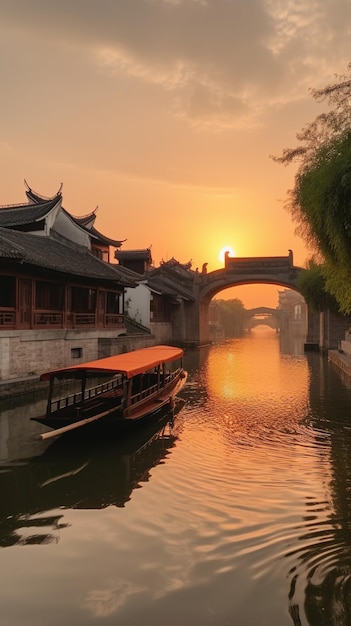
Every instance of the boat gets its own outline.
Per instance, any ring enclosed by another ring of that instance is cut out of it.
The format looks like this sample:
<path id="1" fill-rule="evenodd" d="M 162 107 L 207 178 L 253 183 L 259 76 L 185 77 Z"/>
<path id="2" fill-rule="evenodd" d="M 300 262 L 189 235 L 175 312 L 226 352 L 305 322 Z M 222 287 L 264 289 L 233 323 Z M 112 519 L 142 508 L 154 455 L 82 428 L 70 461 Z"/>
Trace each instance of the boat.
<path id="1" fill-rule="evenodd" d="M 181 391 L 187 379 L 187 373 L 183 367 L 183 349 L 165 345 L 158 345 L 46 372 L 41 375 L 40 380 L 49 382 L 46 414 L 31 419 L 53 430 L 39 434 L 40 439 L 47 439 L 74 431 L 82 427 L 90 433 L 103 432 L 112 435 L 161 416 L 175 407 L 177 394 Z"/>

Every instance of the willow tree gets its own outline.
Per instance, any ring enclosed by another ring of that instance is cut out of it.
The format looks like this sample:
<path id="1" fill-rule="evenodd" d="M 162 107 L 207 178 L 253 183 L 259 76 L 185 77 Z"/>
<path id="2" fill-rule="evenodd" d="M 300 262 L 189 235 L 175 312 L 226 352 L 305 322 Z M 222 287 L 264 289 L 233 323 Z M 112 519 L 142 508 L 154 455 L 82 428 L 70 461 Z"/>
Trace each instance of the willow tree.
<path id="1" fill-rule="evenodd" d="M 293 189 L 289 191 L 286 206 L 297 224 L 296 233 L 301 235 L 320 260 L 321 272 L 325 279 L 325 289 L 336 299 L 340 311 L 346 314 L 351 313 L 351 65 L 349 65 L 347 75 L 337 76 L 336 83 L 319 90 L 312 90 L 312 96 L 319 102 L 327 101 L 329 111 L 321 114 L 296 135 L 300 145 L 291 149 L 285 149 L 280 157 L 274 157 L 275 160 L 286 165 L 294 162 L 298 163 Z"/>

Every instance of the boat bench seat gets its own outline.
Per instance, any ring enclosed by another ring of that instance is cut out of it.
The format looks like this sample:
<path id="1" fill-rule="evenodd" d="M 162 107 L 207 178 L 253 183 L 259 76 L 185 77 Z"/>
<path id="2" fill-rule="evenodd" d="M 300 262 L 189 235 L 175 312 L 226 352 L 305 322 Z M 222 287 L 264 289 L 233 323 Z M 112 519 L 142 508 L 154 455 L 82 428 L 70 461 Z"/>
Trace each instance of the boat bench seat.
<path id="1" fill-rule="evenodd" d="M 103 394 L 104 399 L 113 399 L 117 397 L 123 397 L 124 394 L 123 389 L 119 388 L 115 388 L 108 391 Z"/>
<path id="2" fill-rule="evenodd" d="M 90 402 L 86 404 L 76 406 L 75 410 L 76 414 L 77 417 L 81 417 L 85 414 L 90 412 L 94 410 L 100 406 L 103 407 L 104 403 L 101 399 L 97 399 L 96 401 Z"/>
<path id="3" fill-rule="evenodd" d="M 91 400 L 84 403 L 76 406 L 76 417 L 82 417 L 87 414 L 97 409 L 101 408 L 101 411 L 110 409 L 118 405 L 118 401 L 116 405 L 116 398 L 122 399 L 123 395 L 123 391 L 115 390 L 104 394 Z M 118 393 L 114 392 L 118 391 Z"/>

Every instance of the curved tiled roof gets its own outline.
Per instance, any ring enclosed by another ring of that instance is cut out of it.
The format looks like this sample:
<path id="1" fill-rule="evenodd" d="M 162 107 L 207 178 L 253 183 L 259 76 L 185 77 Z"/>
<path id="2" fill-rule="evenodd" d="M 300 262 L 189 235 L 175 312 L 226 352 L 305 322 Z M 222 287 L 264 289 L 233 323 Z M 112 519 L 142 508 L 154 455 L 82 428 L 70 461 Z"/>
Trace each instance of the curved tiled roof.
<path id="1" fill-rule="evenodd" d="M 96 209 L 89 214 L 81 217 L 77 217 L 70 214 L 63 206 L 62 210 L 66 213 L 69 218 L 96 240 L 105 245 L 116 247 L 120 247 L 125 240 L 115 240 L 108 237 L 99 232 L 93 225 L 89 226 L 89 225 L 95 218 L 94 214 Z M 42 203 L 45 198 L 31 189 L 26 181 L 25 182 L 27 189 L 26 194 L 29 200 L 35 203 Z M 62 184 L 58 193 L 59 196 L 61 194 Z"/>
<path id="2" fill-rule="evenodd" d="M 129 250 L 120 250 L 116 251 L 115 256 L 118 260 L 139 260 L 152 261 L 151 251 L 148 247 L 147 249 Z"/>
<path id="3" fill-rule="evenodd" d="M 111 265 L 99 260 L 83 246 L 78 246 L 67 240 L 57 240 L 52 237 L 40 236 L 0 227 L 0 258 L 6 259 L 68 275 L 118 283 L 125 286 L 134 286 L 137 280 L 118 266 Z"/>
<path id="4" fill-rule="evenodd" d="M 109 238 L 101 233 L 93 226 L 90 228 L 85 227 L 86 230 L 90 233 L 103 244 L 108 245 L 115 247 L 119 247 L 123 244 L 122 243 L 126 241 L 126 239 L 122 240 L 114 240 Z"/>
<path id="5" fill-rule="evenodd" d="M 166 277 L 160 275 L 160 276 L 149 278 L 146 274 L 146 281 L 144 275 L 144 281 L 149 288 L 159 294 L 176 297 L 180 297 L 185 300 L 190 301 L 194 301 L 194 298 L 192 292 L 187 290 Z"/>
<path id="6" fill-rule="evenodd" d="M 83 216 L 75 217 L 75 221 L 81 225 L 88 227 L 90 226 L 88 225 L 93 225 L 96 218 L 96 212 L 98 207 L 96 207 L 96 209 L 88 214 Z"/>
<path id="7" fill-rule="evenodd" d="M 67 210 L 61 207 L 61 209 L 71 221 L 75 223 L 78 227 L 88 234 L 92 239 L 98 241 L 103 244 L 115 247 L 120 247 L 124 241 L 118 240 L 114 240 L 107 237 L 103 235 L 93 227 L 88 227 L 78 219 L 70 214 Z"/>
<path id="8" fill-rule="evenodd" d="M 62 199 L 60 194 L 49 200 L 34 204 L 13 205 L 9 206 L 0 207 L 0 227 L 13 228 L 24 226 L 42 220 L 57 204 Z"/>

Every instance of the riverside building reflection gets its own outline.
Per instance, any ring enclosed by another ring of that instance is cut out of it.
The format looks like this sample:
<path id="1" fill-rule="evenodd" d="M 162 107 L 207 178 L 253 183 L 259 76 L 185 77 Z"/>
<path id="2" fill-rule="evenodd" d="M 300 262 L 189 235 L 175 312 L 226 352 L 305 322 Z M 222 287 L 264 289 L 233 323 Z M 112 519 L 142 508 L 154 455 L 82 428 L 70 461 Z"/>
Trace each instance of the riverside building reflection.
<path id="1" fill-rule="evenodd" d="M 291 353 L 276 332 L 263 327 L 254 329 L 249 337 L 227 341 L 186 355 L 185 364 L 190 376 L 182 395 L 186 403 L 170 427 L 152 437 L 149 443 L 124 456 L 113 441 L 101 446 L 67 448 L 63 440 L 41 450 L 25 438 L 15 443 L 25 416 L 0 412 L 0 423 L 6 417 L 10 456 L 1 463 L 0 486 L 5 497 L 1 503 L 2 564 L 6 575 L 0 595 L 4 623 L 25 622 L 28 615 L 40 626 L 50 623 L 50 616 L 60 605 L 68 625 L 91 620 L 103 624 L 138 623 L 146 616 L 156 626 L 183 624 L 189 626 L 198 621 L 207 626 L 223 623 L 269 624 L 273 626 L 349 626 L 350 622 L 351 507 L 349 486 L 351 482 L 351 388 L 319 353 L 305 354 L 296 342 Z M 57 598 L 57 588 L 64 597 L 64 605 Z M 14 600 L 20 587 L 22 603 Z M 26 455 L 20 452 L 26 440 Z"/>
<path id="2" fill-rule="evenodd" d="M 176 443 L 177 436 L 172 424 L 173 416 L 167 415 L 162 422 L 143 429 L 133 436 L 126 437 L 120 442 L 97 441 L 93 442 L 86 441 L 84 446 L 79 446 L 76 438 L 61 438 L 50 444 L 44 453 L 25 462 L 14 463 L 0 475 L 1 492 L 0 509 L 0 548 L 17 544 L 37 544 L 57 541 L 58 531 L 66 527 L 64 511 L 61 515 L 47 515 L 47 511 L 71 509 L 101 509 L 109 506 L 124 507 L 131 497 L 133 490 L 148 482 L 151 469 L 164 460 Z"/>

